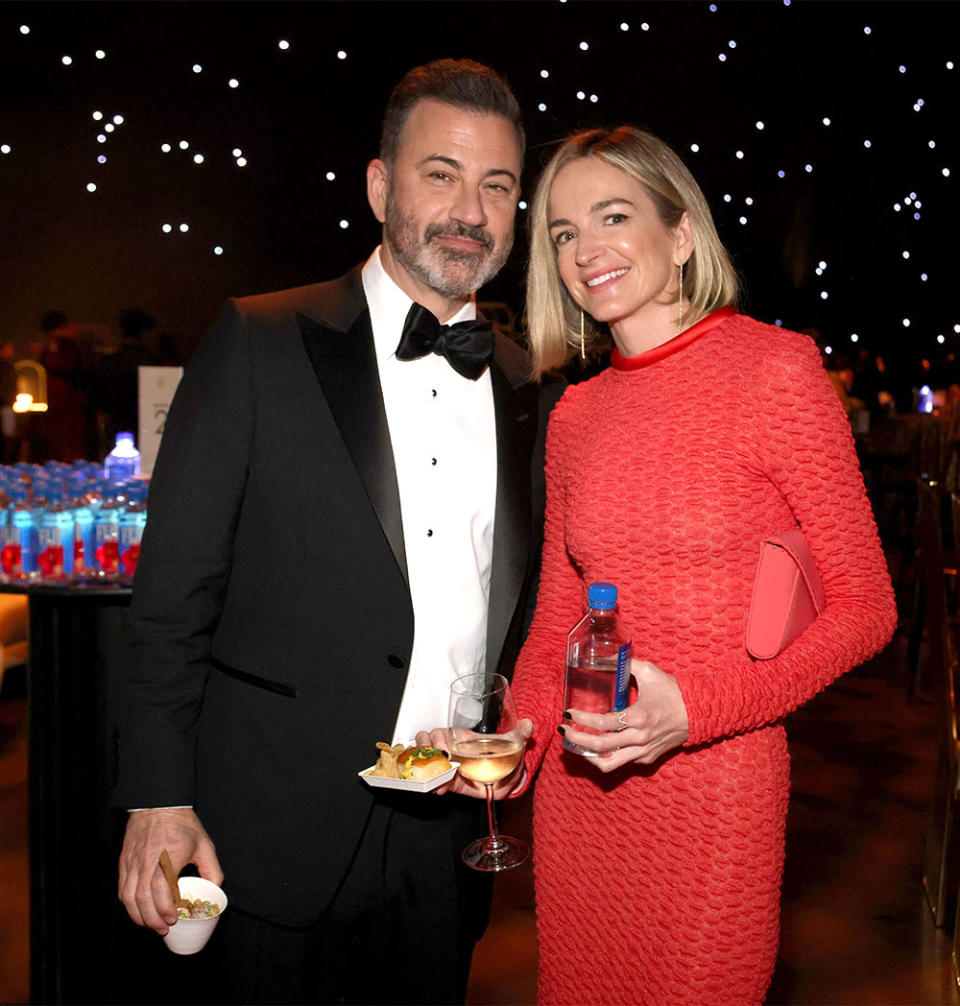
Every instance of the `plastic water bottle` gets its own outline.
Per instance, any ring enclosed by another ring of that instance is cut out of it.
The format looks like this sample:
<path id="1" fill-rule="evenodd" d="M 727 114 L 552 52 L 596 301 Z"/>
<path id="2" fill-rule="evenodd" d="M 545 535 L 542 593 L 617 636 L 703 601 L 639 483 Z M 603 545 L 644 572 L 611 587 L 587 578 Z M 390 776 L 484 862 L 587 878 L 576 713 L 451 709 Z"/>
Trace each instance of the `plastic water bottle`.
<path id="1" fill-rule="evenodd" d="M 629 691 L 631 643 L 623 639 L 618 629 L 616 612 L 617 588 L 614 584 L 599 582 L 590 585 L 588 593 L 589 610 L 568 634 L 564 708 L 600 714 L 626 709 Z M 595 753 L 569 742 L 565 737 L 563 744 L 568 751 L 594 758 Z M 596 732 L 582 726 L 575 729 Z"/>
<path id="2" fill-rule="evenodd" d="M 116 580 L 119 570 L 119 519 L 123 508 L 114 489 L 105 489 L 103 502 L 94 518 L 94 545 L 93 566 L 98 579 Z M 85 567 L 89 566 L 85 558 Z"/>
<path id="3" fill-rule="evenodd" d="M 141 540 L 147 517 L 146 501 L 148 488 L 144 482 L 130 482 L 126 488 L 127 502 L 119 519 L 119 565 L 121 581 L 128 583 L 132 581 L 139 558 Z"/>
<path id="4" fill-rule="evenodd" d="M 74 519 L 74 571 L 79 574 L 93 569 L 95 547 L 94 510 L 89 501 L 93 498 L 77 480 L 73 480 L 71 508 Z"/>
<path id="5" fill-rule="evenodd" d="M 38 564 L 44 582 L 59 583 L 74 573 L 74 553 L 75 521 L 74 515 L 65 497 L 65 488 L 52 486 L 48 491 L 49 504 L 40 517 L 38 531 Z"/>
<path id="6" fill-rule="evenodd" d="M 106 457 L 104 464 L 104 473 L 107 480 L 113 484 L 132 478 L 138 478 L 141 473 L 141 464 L 140 453 L 135 447 L 133 434 L 129 432 L 117 432 L 115 446 Z"/>
<path id="7" fill-rule="evenodd" d="M 8 532 L 8 539 L 0 555 L 3 571 L 12 582 L 39 580 L 37 560 L 38 540 L 36 519 L 33 508 L 28 501 L 28 488 L 22 484 L 16 484 L 10 491 L 12 502 Z"/>

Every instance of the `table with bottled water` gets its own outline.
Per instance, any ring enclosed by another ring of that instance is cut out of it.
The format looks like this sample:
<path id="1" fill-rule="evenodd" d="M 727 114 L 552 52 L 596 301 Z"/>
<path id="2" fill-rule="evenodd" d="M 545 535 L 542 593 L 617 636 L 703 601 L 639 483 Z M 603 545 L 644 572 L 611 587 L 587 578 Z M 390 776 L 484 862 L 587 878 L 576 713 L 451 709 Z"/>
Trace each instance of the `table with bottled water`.
<path id="1" fill-rule="evenodd" d="M 129 602 L 146 514 L 148 484 L 139 477 L 139 458 L 117 465 L 86 462 L 0 465 L 0 592 L 26 595 L 29 607 L 28 707 L 31 922 L 31 1000 L 38 1002 L 102 1002 L 131 1000 L 125 962 L 138 960 L 137 939 L 145 935 L 128 921 L 116 897 L 116 865 L 126 814 L 111 807 L 116 763 L 114 684 L 119 666 L 122 619 Z M 118 443 L 121 454 L 130 450 Z"/>

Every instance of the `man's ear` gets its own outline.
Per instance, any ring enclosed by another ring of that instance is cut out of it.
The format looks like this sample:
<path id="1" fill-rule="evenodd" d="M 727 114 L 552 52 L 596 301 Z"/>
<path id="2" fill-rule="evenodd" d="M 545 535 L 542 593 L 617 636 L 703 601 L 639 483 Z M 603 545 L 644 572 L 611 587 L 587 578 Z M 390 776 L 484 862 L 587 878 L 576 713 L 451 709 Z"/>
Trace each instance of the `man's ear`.
<path id="1" fill-rule="evenodd" d="M 367 194 L 369 204 L 376 218 L 381 224 L 385 222 L 385 212 L 387 192 L 389 183 L 389 171 L 386 163 L 378 158 L 370 161 L 367 167 Z"/>

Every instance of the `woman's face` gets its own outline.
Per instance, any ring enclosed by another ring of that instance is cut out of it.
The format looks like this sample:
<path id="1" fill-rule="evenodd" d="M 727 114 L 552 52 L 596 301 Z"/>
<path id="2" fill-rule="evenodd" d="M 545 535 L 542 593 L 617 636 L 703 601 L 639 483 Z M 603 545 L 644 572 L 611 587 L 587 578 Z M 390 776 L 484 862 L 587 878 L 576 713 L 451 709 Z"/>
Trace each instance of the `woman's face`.
<path id="1" fill-rule="evenodd" d="M 569 162 L 556 174 L 549 197 L 549 231 L 555 246 L 560 276 L 576 303 L 598 321 L 609 323 L 616 339 L 618 326 L 670 322 L 675 332 L 679 265 L 686 261 L 692 250 L 690 226 L 686 213 L 677 227 L 670 230 L 662 223 L 654 205 L 641 183 L 621 170 L 591 156 Z"/>

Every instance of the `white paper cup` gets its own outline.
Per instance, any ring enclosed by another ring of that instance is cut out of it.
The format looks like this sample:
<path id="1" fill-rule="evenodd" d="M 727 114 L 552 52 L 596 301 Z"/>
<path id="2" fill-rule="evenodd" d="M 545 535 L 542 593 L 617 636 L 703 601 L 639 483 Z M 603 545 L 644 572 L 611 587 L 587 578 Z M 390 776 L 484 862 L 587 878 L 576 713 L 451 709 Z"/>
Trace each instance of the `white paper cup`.
<path id="1" fill-rule="evenodd" d="M 177 880 L 181 897 L 192 901 L 198 899 L 209 901 L 218 905 L 220 912 L 213 917 L 200 919 L 180 918 L 169 930 L 163 938 L 168 948 L 175 954 L 188 955 L 197 953 L 206 945 L 228 904 L 227 898 L 223 890 L 211 881 L 197 877 L 182 877 Z"/>

